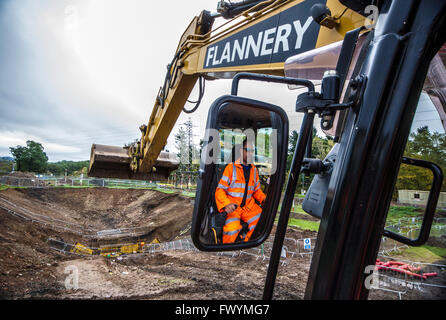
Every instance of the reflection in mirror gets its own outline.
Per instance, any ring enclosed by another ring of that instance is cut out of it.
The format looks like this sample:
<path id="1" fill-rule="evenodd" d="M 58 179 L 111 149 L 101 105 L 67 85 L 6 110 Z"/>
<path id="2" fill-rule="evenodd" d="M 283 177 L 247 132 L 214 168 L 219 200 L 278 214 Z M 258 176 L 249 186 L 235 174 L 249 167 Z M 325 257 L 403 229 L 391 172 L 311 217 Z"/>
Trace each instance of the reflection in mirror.
<path id="1" fill-rule="evenodd" d="M 205 162 L 214 164 L 214 175 L 211 186 L 208 190 L 211 194 L 206 210 L 206 215 L 201 227 L 201 240 L 209 244 L 230 244 L 249 241 L 257 239 L 274 218 L 268 217 L 268 210 L 271 206 L 269 199 L 271 184 L 275 179 L 277 171 L 277 152 L 278 130 L 283 132 L 281 117 L 272 111 L 232 102 L 223 105 L 219 110 L 216 127 L 212 130 L 208 130 L 209 140 L 213 150 L 204 147 Z"/>
<path id="2" fill-rule="evenodd" d="M 423 220 L 429 198 L 432 192 L 434 177 L 433 173 L 430 169 L 403 162 L 400 167 L 393 195 L 393 200 L 388 212 L 385 229 L 412 240 L 418 239 L 422 228 Z M 406 146 L 404 157 L 427 161 L 438 166 L 442 171 L 446 173 L 446 150 L 445 119 L 442 119 L 439 106 L 435 104 L 439 101 L 429 92 L 431 81 L 426 81 L 427 92 L 423 90 L 421 94 L 409 137 Z M 446 185 L 443 181 L 441 191 L 439 195 L 430 235 L 431 237 L 440 236 L 446 225 Z"/>
<path id="3" fill-rule="evenodd" d="M 419 237 L 421 228 L 433 181 L 433 173 L 429 169 L 409 164 L 402 163 L 399 172 L 393 195 L 393 201 L 389 209 L 386 222 L 386 230 L 390 231 L 415 241 Z"/>

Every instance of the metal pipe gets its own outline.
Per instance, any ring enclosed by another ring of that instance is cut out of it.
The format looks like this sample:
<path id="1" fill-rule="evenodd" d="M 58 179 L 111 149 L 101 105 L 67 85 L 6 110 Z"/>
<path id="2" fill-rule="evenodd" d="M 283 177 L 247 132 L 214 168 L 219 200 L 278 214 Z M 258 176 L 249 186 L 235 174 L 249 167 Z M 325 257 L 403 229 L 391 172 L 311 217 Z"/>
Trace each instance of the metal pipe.
<path id="1" fill-rule="evenodd" d="M 237 96 L 238 92 L 239 82 L 242 79 L 253 80 L 265 82 L 280 83 L 292 85 L 304 86 L 308 88 L 310 92 L 314 92 L 315 90 L 314 84 L 311 81 L 303 79 L 284 77 L 253 73 L 241 72 L 236 75 L 233 79 L 232 84 L 231 95 Z"/>
<path id="2" fill-rule="evenodd" d="M 315 115 L 312 110 L 308 110 L 304 117 L 295 151 L 284 197 L 275 236 L 268 269 L 267 276 L 265 283 L 263 298 L 265 300 L 271 300 L 273 295 L 274 287 L 281 253 L 293 200 L 298 181 L 303 159 L 305 154 L 309 138 L 312 133 L 314 119 Z"/>

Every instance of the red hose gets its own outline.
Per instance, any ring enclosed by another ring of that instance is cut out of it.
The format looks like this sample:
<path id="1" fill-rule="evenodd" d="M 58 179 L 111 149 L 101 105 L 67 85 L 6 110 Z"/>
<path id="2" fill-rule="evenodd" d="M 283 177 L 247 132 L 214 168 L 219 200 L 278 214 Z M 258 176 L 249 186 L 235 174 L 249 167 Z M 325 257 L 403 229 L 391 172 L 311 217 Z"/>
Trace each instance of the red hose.
<path id="1" fill-rule="evenodd" d="M 410 276 L 426 280 L 429 277 L 437 276 L 439 274 L 435 272 L 419 274 L 414 272 L 418 272 L 422 269 L 419 267 L 413 267 L 407 264 L 407 263 L 396 261 L 383 262 L 377 258 L 376 263 L 376 268 L 377 270 L 381 270 L 388 271 L 389 270 L 401 273 Z"/>

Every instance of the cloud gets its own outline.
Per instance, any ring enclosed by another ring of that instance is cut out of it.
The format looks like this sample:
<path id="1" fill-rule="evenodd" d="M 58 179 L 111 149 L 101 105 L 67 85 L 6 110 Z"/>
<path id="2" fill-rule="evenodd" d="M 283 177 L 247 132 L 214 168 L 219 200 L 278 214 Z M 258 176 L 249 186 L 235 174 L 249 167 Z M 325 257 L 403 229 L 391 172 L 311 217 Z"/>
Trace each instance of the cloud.
<path id="1" fill-rule="evenodd" d="M 0 50 L 0 136 L 4 140 L 1 144 L 0 155 L 9 154 L 8 147 L 31 140 L 43 143 L 50 159 L 85 160 L 89 158 L 92 143 L 122 146 L 140 137 L 139 126 L 148 122 L 157 93 L 164 80 L 167 65 L 173 56 L 181 36 L 191 20 L 203 10 L 215 11 L 217 2 L 206 0 L 157 2 L 142 0 L 127 1 L 119 0 L 42 0 L 37 2 L 33 0 L 5 0 L 0 2 L 0 36 L 2 43 Z M 182 113 L 169 138 L 167 148 L 173 148 L 176 129 L 190 117 L 196 126 L 196 142 L 203 137 L 209 107 L 216 98 L 230 92 L 231 81 L 225 80 L 207 81 L 205 97 L 198 111 L 190 115 Z M 262 84 L 251 85 L 243 83 L 241 93 L 251 98 L 270 101 L 281 106 L 288 111 L 291 124 L 299 124 L 300 117 L 294 111 L 296 93 Z M 194 92 L 191 97 L 192 101 L 198 95 Z M 14 140 L 13 133 L 18 135 Z"/>
<path id="2" fill-rule="evenodd" d="M 114 96 L 106 93 L 95 84 L 73 48 L 64 36 L 64 23 L 67 1 L 44 1 L 37 6 L 32 0 L 19 3 L 8 1 L 0 9 L 0 35 L 3 44 L 0 48 L 0 60 L 2 72 L 0 74 L 0 136 L 5 138 L 2 145 L 28 140 L 47 141 L 48 154 L 73 156 L 75 152 L 82 153 L 81 158 L 88 159 L 91 143 L 104 141 L 104 137 L 111 136 L 110 132 L 127 132 L 123 140 L 118 137 L 116 144 L 130 141 L 130 131 L 134 137 L 139 136 L 137 116 L 129 111 L 125 104 Z M 19 132 L 27 135 L 12 139 L 10 132 Z M 86 1 L 77 1 L 78 6 L 84 6 Z M 1 153 L 9 149 L 2 148 Z M 66 147 L 71 144 L 71 148 Z"/>
<path id="3" fill-rule="evenodd" d="M 26 146 L 26 141 L 30 140 L 35 141 L 41 143 L 44 148 L 44 152 L 48 155 L 52 155 L 52 159 L 48 159 L 51 161 L 58 161 L 64 159 L 60 159 L 60 156 L 66 156 L 68 153 L 75 157 L 81 150 L 80 148 L 71 146 L 72 145 L 66 145 L 48 142 L 40 137 L 35 136 L 31 136 L 26 133 L 18 131 L 9 131 L 0 133 L 0 153 L 5 155 L 9 154 L 9 147 Z"/>

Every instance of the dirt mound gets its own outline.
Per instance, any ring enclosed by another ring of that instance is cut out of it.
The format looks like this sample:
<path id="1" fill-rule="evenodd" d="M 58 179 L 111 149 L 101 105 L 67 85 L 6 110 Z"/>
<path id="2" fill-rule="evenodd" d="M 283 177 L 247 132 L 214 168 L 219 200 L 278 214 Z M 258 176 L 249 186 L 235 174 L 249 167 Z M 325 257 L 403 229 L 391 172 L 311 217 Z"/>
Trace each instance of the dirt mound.
<path id="1" fill-rule="evenodd" d="M 95 188 L 76 189 L 52 188 L 48 189 L 8 189 L 0 192 L 0 204 L 25 216 L 32 216 L 34 220 L 44 219 L 46 223 L 59 224 L 65 224 L 67 229 L 79 234 L 91 235 L 102 230 L 117 229 L 136 229 L 144 233 L 150 233 L 150 238 L 143 240 L 150 241 L 156 238 L 161 241 L 170 241 L 191 222 L 193 205 L 191 199 L 177 194 L 167 194 L 150 190 L 138 190 Z"/>
<path id="2" fill-rule="evenodd" d="M 73 244 L 78 242 L 88 245 L 103 245 L 108 242 L 99 236 L 100 232 L 114 230 L 121 232 L 132 234 L 107 240 L 114 242 L 131 242 L 137 239 L 149 242 L 156 238 L 162 242 L 172 240 L 182 231 L 190 225 L 193 205 L 191 199 L 175 194 L 166 194 L 149 190 L 129 190 L 98 188 L 86 189 L 33 189 L 8 189 L 0 192 L 0 298 L 48 296 L 53 297 L 66 290 L 60 277 L 66 277 L 63 269 L 61 274 L 59 264 L 80 257 L 64 254 L 50 248 L 48 242 L 50 238 Z M 81 261 L 87 261 L 104 258 L 100 257 L 84 257 Z"/>
<path id="3" fill-rule="evenodd" d="M 142 228 L 162 242 L 176 239 L 179 234 L 187 238 L 192 216 L 192 199 L 176 194 L 167 194 L 149 190 L 126 190 L 99 188 L 84 189 L 8 189 L 0 192 L 0 298 L 33 298 L 92 299 L 96 298 L 135 299 L 260 299 L 268 260 L 257 261 L 255 257 L 247 255 L 236 257 L 186 250 L 131 255 L 110 259 L 100 256 L 84 256 L 62 253 L 50 248 L 48 238 L 58 239 L 71 243 L 93 241 L 87 236 L 99 231 L 130 228 Z M 281 298 L 302 299 L 305 285 L 305 277 L 309 267 L 309 259 L 290 262 L 291 273 L 278 277 L 278 291 Z M 68 290 L 65 286 L 67 271 L 73 268 L 79 271 L 79 290 Z M 303 281 L 290 280 L 296 276 Z M 238 283 L 236 288 L 227 284 Z"/>
<path id="4" fill-rule="evenodd" d="M 198 300 L 211 299 L 230 300 L 261 299 L 268 265 L 268 257 L 274 236 L 275 228 L 264 246 L 238 252 L 214 253 L 199 252 L 189 248 L 125 255 L 109 258 L 98 255 L 79 255 L 57 251 L 51 248 L 49 238 L 56 239 L 68 244 L 80 243 L 90 246 L 110 245 L 105 241 L 127 243 L 141 238 L 148 242 L 156 238 L 165 244 L 178 238 L 188 238 L 193 208 L 192 199 L 176 194 L 169 194 L 148 190 L 130 190 L 99 188 L 83 189 L 49 188 L 45 189 L 9 189 L 0 191 L 0 299 L 171 299 L 187 299 Z M 280 264 L 274 294 L 274 299 L 303 299 L 311 260 L 308 254 L 291 254 Z M 316 238 L 317 233 L 288 227 L 284 245 L 291 252 L 297 248 L 297 239 Z M 73 289 L 66 286 L 68 277 L 74 270 L 78 273 L 78 287 Z M 373 298 L 380 299 L 398 299 L 395 295 L 385 295 L 380 292 Z"/>
<path id="5" fill-rule="evenodd" d="M 35 179 L 36 177 L 33 173 L 27 172 L 22 172 L 16 171 L 18 172 L 13 172 L 7 175 L 10 177 L 21 178 L 26 178 Z"/>

